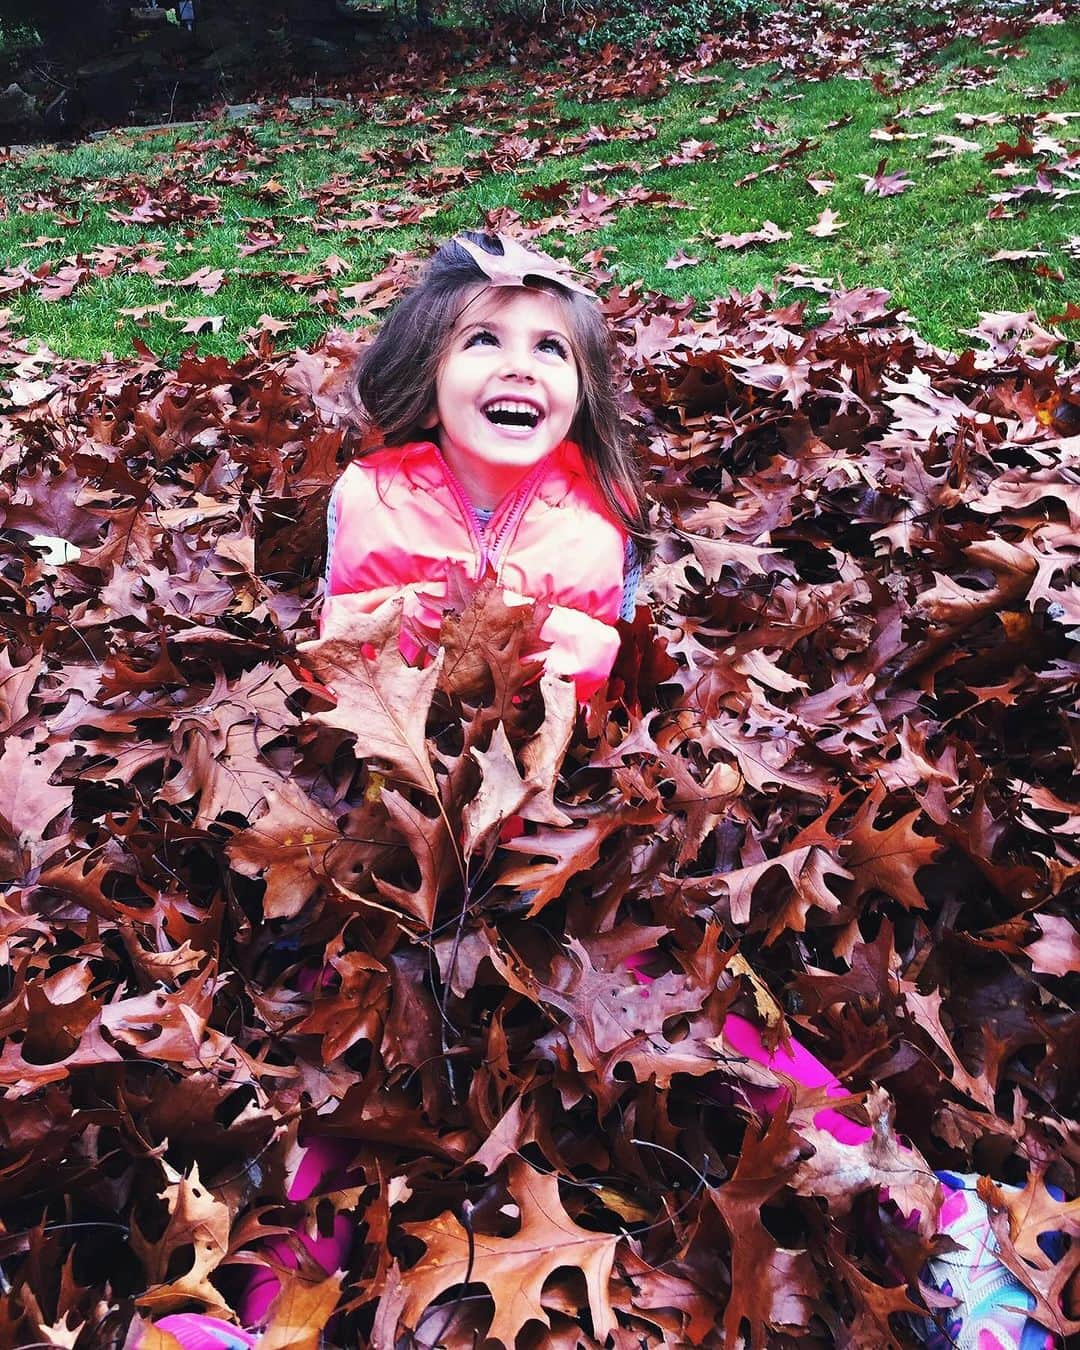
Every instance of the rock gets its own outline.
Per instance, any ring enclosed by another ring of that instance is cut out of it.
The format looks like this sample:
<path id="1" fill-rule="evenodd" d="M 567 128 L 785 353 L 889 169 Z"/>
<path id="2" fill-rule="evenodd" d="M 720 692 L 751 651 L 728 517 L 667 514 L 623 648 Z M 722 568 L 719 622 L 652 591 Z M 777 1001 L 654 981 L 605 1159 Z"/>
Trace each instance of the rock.
<path id="1" fill-rule="evenodd" d="M 320 97 L 298 96 L 288 98 L 288 105 L 291 110 L 298 112 L 306 112 L 315 109 L 342 109 L 350 106 L 346 100 L 327 96 Z"/>
<path id="2" fill-rule="evenodd" d="M 200 14 L 193 36 L 193 41 L 198 48 L 205 51 L 213 51 L 232 46 L 243 39 L 242 26 L 222 14 L 218 13 L 204 16 Z"/>
<path id="3" fill-rule="evenodd" d="M 179 132 L 191 132 L 199 129 L 206 124 L 196 121 L 186 120 L 166 123 L 153 123 L 125 129 L 131 133 L 142 136 L 156 133 Z"/>
<path id="4" fill-rule="evenodd" d="M 346 11 L 346 17 L 359 26 L 369 28 L 382 29 L 387 26 L 391 11 L 382 6 L 353 6 Z"/>
<path id="5" fill-rule="evenodd" d="M 353 60 L 343 47 L 336 43 L 314 36 L 299 40 L 297 44 L 298 51 L 302 51 L 306 59 L 315 69 L 328 74 L 347 74 L 352 68 Z"/>
<path id="6" fill-rule="evenodd" d="M 96 59 L 86 63 L 78 68 L 77 75 L 82 80 L 94 78 L 112 78 L 127 73 L 133 73 L 136 68 L 141 66 L 143 59 L 141 51 L 133 48 L 124 52 Z"/>
<path id="7" fill-rule="evenodd" d="M 241 104 L 230 105 L 225 108 L 224 115 L 226 120 L 237 122 L 261 118 L 263 114 L 262 105 L 255 103 L 245 103 Z"/>
<path id="8" fill-rule="evenodd" d="M 198 63 L 198 67 L 204 71 L 219 73 L 223 71 L 245 71 L 252 63 L 252 50 L 249 44 L 238 42 L 233 44 L 215 49 Z"/>
<path id="9" fill-rule="evenodd" d="M 163 59 L 175 63 L 186 59 L 193 47 L 191 36 L 184 28 L 168 24 L 163 27 L 152 31 L 139 41 L 138 48 L 143 54 L 144 60 Z"/>
<path id="10" fill-rule="evenodd" d="M 176 132 L 190 133 L 203 127 L 204 123 L 193 121 L 176 121 L 176 122 L 121 126 L 113 128 L 91 131 L 88 139 L 97 141 L 112 136 L 130 136 L 134 138 L 142 138 L 157 134 Z"/>
<path id="11" fill-rule="evenodd" d="M 18 126 L 35 124 L 39 120 L 35 100 L 17 83 L 13 82 L 0 92 L 0 127 Z"/>

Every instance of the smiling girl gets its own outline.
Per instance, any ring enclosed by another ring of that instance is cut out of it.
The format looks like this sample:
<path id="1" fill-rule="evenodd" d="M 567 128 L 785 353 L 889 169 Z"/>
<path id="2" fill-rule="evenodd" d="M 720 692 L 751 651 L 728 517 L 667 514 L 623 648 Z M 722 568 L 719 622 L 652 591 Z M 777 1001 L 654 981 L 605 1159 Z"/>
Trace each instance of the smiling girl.
<path id="1" fill-rule="evenodd" d="M 349 465 L 335 489 L 330 508 L 330 544 L 323 632 L 347 628 L 349 613 L 370 611 L 392 596 L 405 597 L 402 648 L 408 658 L 435 642 L 454 581 L 494 577 L 510 603 L 532 600 L 551 606 L 540 633 L 548 669 L 573 678 L 583 700 L 608 678 L 618 647 L 616 619 L 632 616 L 640 553 L 647 540 L 642 488 L 620 433 L 611 375 L 610 337 L 590 294 L 556 261 L 498 236 L 467 234 L 442 247 L 420 282 L 398 305 L 363 358 L 358 377 L 359 398 L 386 441 L 384 448 Z"/>

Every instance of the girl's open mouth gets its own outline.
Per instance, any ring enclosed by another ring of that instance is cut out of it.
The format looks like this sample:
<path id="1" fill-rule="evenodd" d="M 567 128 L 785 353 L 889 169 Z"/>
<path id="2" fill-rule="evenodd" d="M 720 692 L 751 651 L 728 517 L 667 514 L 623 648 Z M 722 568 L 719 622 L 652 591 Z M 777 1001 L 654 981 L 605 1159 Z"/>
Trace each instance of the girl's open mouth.
<path id="1" fill-rule="evenodd" d="M 484 416 L 496 426 L 514 429 L 534 429 L 540 421 L 542 414 L 540 409 L 532 403 L 518 400 L 499 400 L 488 404 L 483 409 Z"/>

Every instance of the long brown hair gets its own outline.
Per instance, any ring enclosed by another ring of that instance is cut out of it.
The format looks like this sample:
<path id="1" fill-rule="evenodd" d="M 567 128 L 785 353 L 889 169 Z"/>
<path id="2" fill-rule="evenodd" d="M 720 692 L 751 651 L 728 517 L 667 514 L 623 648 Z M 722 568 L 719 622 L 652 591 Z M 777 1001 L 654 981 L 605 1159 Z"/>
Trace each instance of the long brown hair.
<path id="1" fill-rule="evenodd" d="M 470 289 L 489 279 L 467 249 L 456 238 L 440 247 L 416 283 L 396 304 L 373 342 L 358 358 L 354 385 L 365 416 L 377 426 L 384 444 L 393 445 L 429 439 L 437 373 Z M 546 268 L 543 277 L 529 280 L 556 296 L 563 308 L 580 382 L 579 407 L 570 431 L 607 507 L 644 550 L 650 545 L 643 490 L 634 459 L 621 430 L 612 376 L 612 339 L 596 304 L 585 295 L 561 286 Z M 504 254 L 501 236 L 467 231 L 462 238 L 495 257 Z"/>

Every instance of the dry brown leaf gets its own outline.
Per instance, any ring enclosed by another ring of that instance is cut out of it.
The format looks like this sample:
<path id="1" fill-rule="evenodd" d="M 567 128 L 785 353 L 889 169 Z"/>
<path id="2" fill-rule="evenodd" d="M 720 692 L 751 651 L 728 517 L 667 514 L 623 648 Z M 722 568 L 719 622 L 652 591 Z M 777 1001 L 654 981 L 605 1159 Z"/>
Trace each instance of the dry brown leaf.
<path id="1" fill-rule="evenodd" d="M 514 1158 L 509 1165 L 508 1189 L 521 1212 L 519 1232 L 504 1238 L 476 1232 L 470 1245 L 469 1234 L 455 1215 L 446 1212 L 434 1220 L 406 1225 L 407 1231 L 424 1242 L 426 1250 L 418 1263 L 401 1276 L 407 1294 L 401 1318 L 404 1327 L 416 1327 L 424 1311 L 440 1295 L 468 1280 L 485 1285 L 495 1301 L 495 1315 L 487 1335 L 512 1350 L 518 1332 L 529 1319 L 551 1325 L 541 1297 L 545 1282 L 558 1268 L 569 1267 L 583 1271 L 592 1324 L 598 1336 L 606 1337 L 616 1324 L 609 1289 L 618 1236 L 587 1231 L 574 1223 L 562 1205 L 555 1175 L 537 1172 L 520 1158 Z"/>

